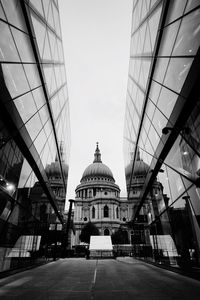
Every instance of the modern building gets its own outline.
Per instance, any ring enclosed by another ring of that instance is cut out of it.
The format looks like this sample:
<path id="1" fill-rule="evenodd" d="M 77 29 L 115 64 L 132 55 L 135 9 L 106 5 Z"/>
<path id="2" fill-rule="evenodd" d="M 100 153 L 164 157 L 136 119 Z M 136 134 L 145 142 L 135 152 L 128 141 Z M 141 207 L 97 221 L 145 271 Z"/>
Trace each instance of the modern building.
<path id="1" fill-rule="evenodd" d="M 49 246 L 43 235 L 44 229 L 52 223 L 59 223 L 60 227 L 63 222 L 62 209 L 63 211 L 67 185 L 69 153 L 70 149 L 70 128 L 68 95 L 62 44 L 62 40 L 59 15 L 58 0 L 41 1 L 23 1 L 15 0 L 7 1 L 1 0 L 0 5 L 0 31 L 1 35 L 0 44 L 0 196 L 0 272 L 36 263 L 44 254 L 44 250 Z"/>
<path id="2" fill-rule="evenodd" d="M 129 166 L 129 173 L 127 177 L 127 184 L 128 200 L 132 197 L 134 192 L 132 184 L 134 180 L 134 174 L 138 166 L 137 156 L 140 152 L 141 164 L 145 164 L 145 178 L 132 221 L 132 227 L 136 226 L 138 219 L 145 207 L 147 222 L 145 227 L 149 234 L 151 250 L 145 253 L 143 247 L 136 255 L 157 263 L 185 267 L 199 266 L 200 260 L 200 152 L 199 148 L 200 142 L 200 48 L 200 1 L 150 1 L 134 0 L 133 5 L 130 56 L 124 135 L 124 146 L 125 170 Z"/>

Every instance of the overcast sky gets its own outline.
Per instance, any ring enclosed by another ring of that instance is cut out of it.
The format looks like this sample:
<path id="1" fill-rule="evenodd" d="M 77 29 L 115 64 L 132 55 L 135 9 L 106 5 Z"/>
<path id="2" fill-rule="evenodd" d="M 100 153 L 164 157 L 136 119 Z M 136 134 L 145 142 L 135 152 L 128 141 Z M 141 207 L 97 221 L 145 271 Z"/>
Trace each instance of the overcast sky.
<path id="1" fill-rule="evenodd" d="M 102 156 L 102 162 L 106 164 L 112 171 L 116 182 L 119 186 L 121 190 L 121 196 L 126 195 L 124 168 L 123 147 L 123 133 L 129 58 L 130 52 L 130 42 L 131 22 L 132 0 L 59 0 L 59 4 L 65 60 L 67 76 L 70 106 L 71 130 L 71 135 L 72 139 L 68 181 L 67 200 L 75 197 L 75 188 L 80 182 L 81 176 L 85 169 L 93 160 L 97 140 Z"/>

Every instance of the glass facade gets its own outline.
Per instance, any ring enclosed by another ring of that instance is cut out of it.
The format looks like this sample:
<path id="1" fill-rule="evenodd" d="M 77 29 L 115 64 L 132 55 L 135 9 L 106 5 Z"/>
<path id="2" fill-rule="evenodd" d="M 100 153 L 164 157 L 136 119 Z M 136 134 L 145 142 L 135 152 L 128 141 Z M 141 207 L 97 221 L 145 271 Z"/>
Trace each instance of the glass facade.
<path id="1" fill-rule="evenodd" d="M 0 272 L 33 264 L 44 259 L 44 252 L 51 248 L 53 235 L 48 237 L 50 224 L 57 222 L 62 224 L 65 197 L 67 185 L 67 175 L 70 146 L 70 128 L 68 95 L 58 6 L 58 1 L 54 0 L 25 1 L 13 0 L 0 0 L 0 31 L 1 35 L 0 44 L 0 199 Z M 48 170 L 53 163 L 54 174 Z M 34 209 L 37 201 L 38 209 Z M 55 184 L 56 178 L 60 182 Z M 61 191 L 58 192 L 58 185 Z M 54 184 L 50 181 L 54 179 Z M 45 213 L 48 217 L 44 218 Z"/>
<path id="2" fill-rule="evenodd" d="M 144 257 L 148 260 L 172 266 L 192 268 L 200 264 L 200 133 L 200 62 L 199 58 L 200 50 L 200 1 L 180 0 L 169 1 L 133 0 L 133 6 L 130 59 L 124 133 L 124 153 L 126 170 L 131 165 L 133 175 L 136 161 L 137 151 L 139 151 L 141 158 L 149 167 L 146 172 L 146 177 L 138 201 L 133 221 L 137 224 L 137 219 L 145 205 L 147 220 L 145 226 L 146 244 L 149 248 L 145 251 L 141 244 L 135 252 L 136 256 Z M 128 197 L 130 198 L 132 186 L 133 176 L 129 176 L 127 181 Z M 155 183 L 159 183 L 161 188 L 156 192 L 152 190 Z"/>

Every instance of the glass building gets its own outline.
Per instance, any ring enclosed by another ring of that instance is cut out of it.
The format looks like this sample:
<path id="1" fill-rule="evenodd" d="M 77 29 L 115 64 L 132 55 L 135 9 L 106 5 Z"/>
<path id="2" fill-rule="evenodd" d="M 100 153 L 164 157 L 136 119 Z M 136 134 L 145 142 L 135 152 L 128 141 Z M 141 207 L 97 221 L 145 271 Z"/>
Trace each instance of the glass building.
<path id="1" fill-rule="evenodd" d="M 144 245 L 138 245 L 137 255 L 154 262 L 171 266 L 192 268 L 200 264 L 200 58 L 200 0 L 188 0 L 158 1 L 152 0 L 134 0 L 133 5 L 130 56 L 125 120 L 124 135 L 124 153 L 126 170 L 131 168 L 131 174 L 126 175 L 128 195 L 131 199 L 134 176 L 134 170 L 136 163 L 138 168 L 137 152 L 140 153 L 141 163 L 147 165 L 144 183 L 137 201 L 132 222 L 133 229 L 137 225 L 138 217 L 142 214 L 146 216 L 146 222 L 144 227 L 146 239 L 145 243 L 148 247 L 148 251 L 144 251 Z"/>
<path id="2" fill-rule="evenodd" d="M 62 43 L 58 4 L 58 0 L 0 0 L 0 138 L 0 272 L 42 262 L 44 254 L 51 250 L 53 236 L 48 229 L 52 229 L 63 223 L 63 212 L 67 185 L 68 165 L 70 142 L 69 104 Z"/>

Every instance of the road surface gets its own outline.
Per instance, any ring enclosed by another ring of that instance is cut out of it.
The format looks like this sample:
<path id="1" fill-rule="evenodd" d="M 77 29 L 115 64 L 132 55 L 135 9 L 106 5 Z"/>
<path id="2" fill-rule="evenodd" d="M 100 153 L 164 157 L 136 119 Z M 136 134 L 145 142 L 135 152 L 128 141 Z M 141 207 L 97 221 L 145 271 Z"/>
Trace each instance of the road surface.
<path id="1" fill-rule="evenodd" d="M 119 260 L 106 259 L 108 260 L 87 260 L 83 258 L 72 258 L 68 259 L 63 259 L 1 279 L 0 280 L 0 299 L 5 300 L 19 299 L 22 300 L 47 300 L 51 299 L 84 300 L 130 300 L 134 299 L 141 300 L 187 300 L 200 299 L 200 282 L 196 280 L 154 266 L 131 258 L 122 258 Z"/>

